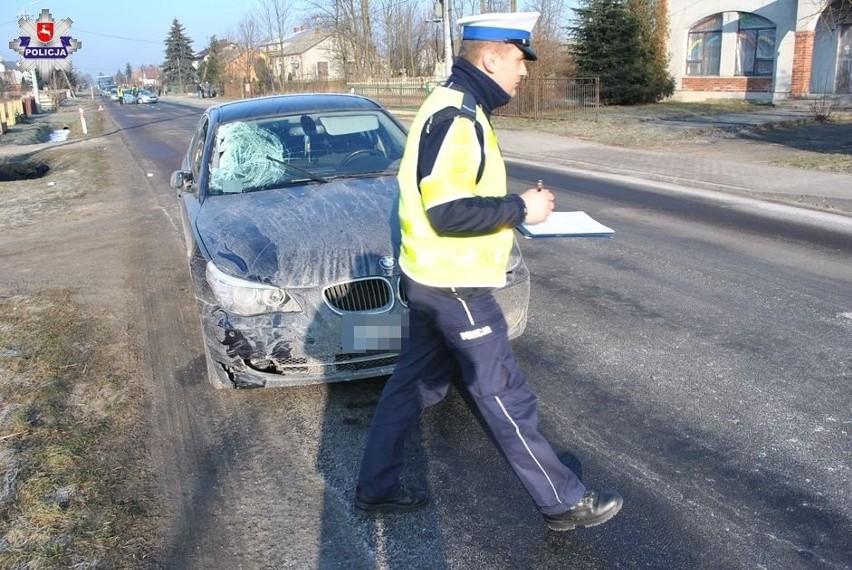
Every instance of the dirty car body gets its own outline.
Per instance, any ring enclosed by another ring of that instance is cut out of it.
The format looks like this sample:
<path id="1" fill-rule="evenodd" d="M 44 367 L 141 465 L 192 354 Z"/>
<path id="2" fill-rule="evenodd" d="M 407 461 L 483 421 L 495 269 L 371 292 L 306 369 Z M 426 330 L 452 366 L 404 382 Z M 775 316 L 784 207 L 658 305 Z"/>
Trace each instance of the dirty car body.
<path id="1" fill-rule="evenodd" d="M 386 375 L 392 371 L 406 327 L 408 308 L 400 285 L 398 263 L 399 239 L 397 171 L 405 143 L 405 131 L 398 121 L 374 101 L 354 95 L 309 94 L 276 96 L 226 103 L 208 108 L 200 120 L 180 170 L 172 175 L 171 185 L 178 190 L 181 218 L 195 296 L 199 307 L 209 380 L 217 387 L 273 387 L 341 381 Z M 529 275 L 516 243 L 507 271 L 507 285 L 494 293 L 504 310 L 512 338 L 525 328 L 529 293 Z"/>

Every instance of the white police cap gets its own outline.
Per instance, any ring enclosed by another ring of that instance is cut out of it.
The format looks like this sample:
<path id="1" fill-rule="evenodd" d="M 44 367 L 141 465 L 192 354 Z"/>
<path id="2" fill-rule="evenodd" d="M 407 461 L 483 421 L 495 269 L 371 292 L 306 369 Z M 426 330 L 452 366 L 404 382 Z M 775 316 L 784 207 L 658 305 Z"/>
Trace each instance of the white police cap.
<path id="1" fill-rule="evenodd" d="M 456 22 L 462 27 L 462 40 L 490 41 L 515 44 L 524 54 L 526 60 L 537 61 L 537 55 L 531 46 L 531 33 L 541 13 L 537 12 L 510 12 L 483 14 L 463 17 Z"/>

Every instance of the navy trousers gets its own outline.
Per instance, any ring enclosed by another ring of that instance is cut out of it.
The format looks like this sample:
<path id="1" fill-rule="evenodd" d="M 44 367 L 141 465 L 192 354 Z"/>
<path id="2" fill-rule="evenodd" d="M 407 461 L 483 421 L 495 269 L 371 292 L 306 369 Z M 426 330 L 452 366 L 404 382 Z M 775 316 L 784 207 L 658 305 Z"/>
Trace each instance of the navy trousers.
<path id="1" fill-rule="evenodd" d="M 397 364 L 382 393 L 369 430 L 358 480 L 358 491 L 363 495 L 375 498 L 389 496 L 398 490 L 404 463 L 404 445 L 407 437 L 416 426 L 424 408 L 440 401 L 446 395 L 455 364 L 459 365 L 465 386 L 474 400 L 504 455 L 542 513 L 555 514 L 563 512 L 580 500 L 586 489 L 574 473 L 560 462 L 546 439 L 539 433 L 535 396 L 514 357 L 508 339 L 508 328 L 499 305 L 489 291 L 465 298 L 451 295 L 445 291 L 423 286 L 403 276 L 403 286 L 409 301 L 409 335 L 403 342 Z"/>

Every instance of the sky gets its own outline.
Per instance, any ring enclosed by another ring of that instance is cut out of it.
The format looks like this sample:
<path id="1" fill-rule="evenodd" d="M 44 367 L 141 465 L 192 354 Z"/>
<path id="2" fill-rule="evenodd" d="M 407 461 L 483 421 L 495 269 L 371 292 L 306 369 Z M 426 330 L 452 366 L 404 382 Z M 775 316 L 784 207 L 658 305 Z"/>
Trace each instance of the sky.
<path id="1" fill-rule="evenodd" d="M 206 47 L 210 36 L 224 37 L 234 34 L 240 19 L 251 12 L 257 13 L 256 3 L 238 0 L 53 0 L 46 2 L 27 0 L 0 0 L 0 57 L 3 61 L 16 62 L 22 58 L 19 54 L 8 48 L 8 44 L 20 35 L 18 19 L 23 10 L 37 18 L 42 9 L 48 9 L 54 21 L 70 18 L 73 22 L 70 35 L 82 43 L 82 47 L 70 56 L 75 68 L 95 78 L 100 71 L 109 76 L 124 68 L 128 62 L 135 68 L 143 64 L 159 65 L 164 58 L 164 41 L 168 35 L 174 17 L 183 25 L 187 36 L 192 40 L 194 49 L 200 51 Z M 298 6 L 300 2 L 294 1 L 289 5 Z"/>
<path id="2" fill-rule="evenodd" d="M 82 47 L 70 56 L 75 69 L 94 78 L 100 73 L 113 76 L 119 70 L 123 71 L 128 63 L 134 68 L 144 65 L 160 65 L 164 58 L 164 42 L 175 18 L 182 24 L 196 51 L 200 51 L 207 47 L 210 36 L 215 35 L 219 38 L 237 36 L 237 23 L 248 14 L 260 14 L 257 1 L 235 0 L 53 0 L 45 2 L 38 0 L 0 0 L 0 60 L 8 62 L 19 62 L 22 56 L 7 46 L 20 35 L 19 16 L 23 11 L 37 19 L 42 9 L 48 9 L 54 21 L 70 18 L 73 22 L 70 36 L 82 43 Z M 301 17 L 307 15 L 306 0 L 290 0 L 287 4 L 293 12 L 291 16 L 297 24 Z"/>

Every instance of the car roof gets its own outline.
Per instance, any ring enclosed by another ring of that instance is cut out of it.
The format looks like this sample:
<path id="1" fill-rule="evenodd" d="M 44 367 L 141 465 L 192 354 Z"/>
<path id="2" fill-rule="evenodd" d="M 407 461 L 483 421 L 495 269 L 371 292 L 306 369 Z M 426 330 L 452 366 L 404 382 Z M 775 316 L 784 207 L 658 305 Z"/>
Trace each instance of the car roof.
<path id="1" fill-rule="evenodd" d="M 276 116 L 286 114 L 341 110 L 357 110 L 361 109 L 382 110 L 381 106 L 373 100 L 361 96 L 348 94 L 289 94 L 247 99 L 225 103 L 210 108 L 209 112 L 217 116 L 218 122 L 228 122 L 252 118 Z"/>

